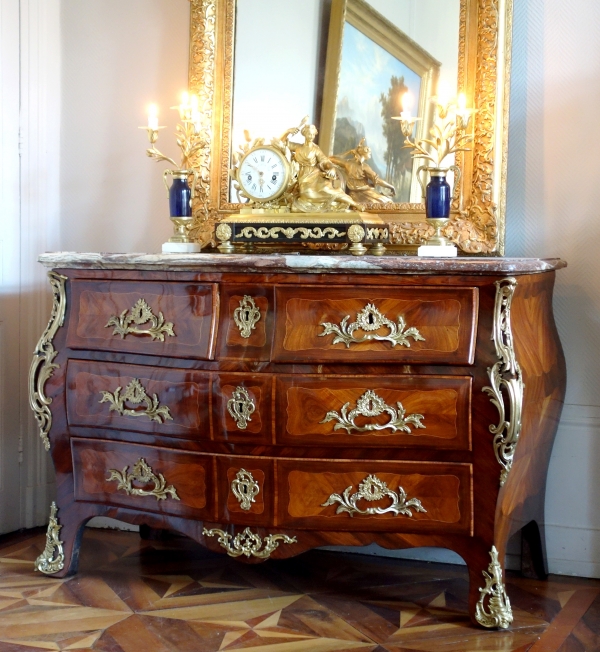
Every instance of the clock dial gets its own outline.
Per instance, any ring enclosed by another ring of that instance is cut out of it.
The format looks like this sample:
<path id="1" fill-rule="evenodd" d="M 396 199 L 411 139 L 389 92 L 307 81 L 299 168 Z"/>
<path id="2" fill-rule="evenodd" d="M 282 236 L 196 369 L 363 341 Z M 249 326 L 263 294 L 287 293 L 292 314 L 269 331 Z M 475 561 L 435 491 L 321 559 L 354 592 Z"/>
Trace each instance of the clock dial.
<path id="1" fill-rule="evenodd" d="M 269 201 L 281 195 L 285 190 L 288 180 L 289 165 L 283 155 L 273 148 L 267 147 L 258 147 L 250 152 L 242 159 L 238 171 L 238 181 L 245 194 L 258 202 L 264 202 Z"/>

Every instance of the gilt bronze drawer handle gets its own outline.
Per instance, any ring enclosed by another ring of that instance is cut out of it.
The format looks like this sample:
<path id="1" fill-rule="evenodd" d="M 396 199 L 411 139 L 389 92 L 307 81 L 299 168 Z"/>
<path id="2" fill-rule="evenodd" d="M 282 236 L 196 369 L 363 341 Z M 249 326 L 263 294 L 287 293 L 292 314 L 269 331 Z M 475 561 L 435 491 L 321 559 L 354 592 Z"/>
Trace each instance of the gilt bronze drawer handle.
<path id="1" fill-rule="evenodd" d="M 146 416 L 151 420 L 159 423 L 163 423 L 167 420 L 173 420 L 168 406 L 160 406 L 156 393 L 149 397 L 139 379 L 133 379 L 127 386 L 122 394 L 122 387 L 117 387 L 113 393 L 101 390 L 102 398 L 99 403 L 110 402 L 110 411 L 116 411 L 121 415 L 125 415 L 137 417 Z M 124 404 L 128 401 L 135 405 L 145 404 L 145 409 L 138 410 L 126 408 Z"/>
<path id="2" fill-rule="evenodd" d="M 227 403 L 227 410 L 236 423 L 238 429 L 246 429 L 249 421 L 251 421 L 251 416 L 254 412 L 256 408 L 246 389 L 242 386 L 236 387 Z"/>
<path id="3" fill-rule="evenodd" d="M 159 312 L 158 317 L 153 314 L 152 310 L 145 300 L 140 298 L 130 310 L 125 310 L 118 316 L 112 315 L 105 327 L 114 326 L 113 335 L 120 335 L 122 340 L 127 334 L 144 335 L 150 335 L 153 341 L 157 340 L 164 342 L 166 334 L 174 338 L 173 322 L 165 322 L 163 313 Z M 132 324 L 137 326 L 149 324 L 146 329 L 136 328 Z"/>
<path id="4" fill-rule="evenodd" d="M 256 305 L 253 298 L 247 295 L 246 295 L 239 301 L 239 306 L 234 311 L 233 315 L 234 321 L 240 331 L 241 337 L 246 339 L 250 337 L 251 331 L 255 329 L 257 323 L 261 317 L 260 309 Z"/>
<path id="5" fill-rule="evenodd" d="M 128 466 L 124 467 L 122 471 L 114 469 L 109 469 L 109 476 L 106 481 L 118 481 L 117 490 L 124 490 L 127 495 L 140 496 L 154 496 L 158 501 L 164 500 L 169 496 L 176 500 L 180 500 L 173 485 L 168 486 L 164 477 L 161 473 L 155 474 L 152 469 L 143 458 L 140 458 L 133 467 L 132 472 L 128 473 Z M 141 489 L 133 486 L 134 481 L 146 484 L 153 483 L 154 487 L 150 490 Z"/>
<path id="6" fill-rule="evenodd" d="M 411 344 L 408 338 L 412 337 L 414 341 L 426 341 L 415 327 L 406 328 L 404 317 L 399 315 L 396 324 L 380 313 L 373 304 L 369 303 L 357 314 L 355 322 L 348 324 L 351 315 L 346 315 L 338 325 L 323 321 L 320 325 L 324 328 L 324 332 L 319 334 L 320 338 L 335 333 L 333 344 L 343 342 L 348 349 L 352 343 L 357 344 L 372 340 L 383 341 L 389 341 L 394 348 L 397 344 L 410 348 Z M 388 335 L 380 335 L 374 332 L 382 327 L 390 329 Z M 363 330 L 366 334 L 361 337 L 354 336 L 355 330 Z"/>
<path id="7" fill-rule="evenodd" d="M 335 411 L 329 411 L 320 423 L 326 423 L 333 420 L 339 421 L 334 426 L 334 430 L 345 429 L 349 434 L 353 431 L 360 432 L 379 431 L 389 428 L 394 432 L 399 431 L 411 433 L 412 431 L 408 424 L 413 424 L 415 428 L 427 428 L 421 421 L 425 417 L 420 414 L 414 414 L 406 415 L 406 411 L 400 402 L 396 402 L 397 408 L 388 405 L 372 390 L 368 390 L 357 400 L 355 408 L 348 412 L 349 402 L 343 405 L 339 413 Z M 387 412 L 391 420 L 384 424 L 373 423 L 362 426 L 357 426 L 354 419 L 358 416 L 375 417 Z"/>
<path id="8" fill-rule="evenodd" d="M 246 471 L 245 469 L 240 469 L 236 475 L 235 479 L 231 483 L 231 489 L 243 510 L 248 511 L 251 509 L 251 503 L 255 503 L 255 497 L 259 494 L 260 488 L 258 484 L 254 479 L 251 473 Z"/>
<path id="9" fill-rule="evenodd" d="M 397 492 L 390 490 L 385 482 L 379 479 L 374 475 L 370 475 L 358 485 L 358 491 L 351 495 L 352 485 L 346 488 L 342 495 L 334 493 L 320 506 L 325 507 L 339 503 L 335 514 L 347 512 L 351 517 L 355 514 L 378 515 L 387 513 L 400 514 L 412 517 L 411 507 L 418 512 L 426 513 L 427 511 L 422 505 L 419 499 L 415 498 L 407 500 L 407 495 L 403 487 L 398 487 Z M 362 499 L 371 502 L 377 501 L 386 497 L 392 499 L 392 504 L 385 508 L 381 507 L 368 507 L 362 510 L 357 506 L 357 502 Z"/>
<path id="10" fill-rule="evenodd" d="M 279 541 L 289 544 L 296 543 L 298 539 L 282 534 L 270 534 L 264 538 L 264 548 L 260 549 L 263 545 L 263 540 L 259 535 L 254 533 L 247 527 L 243 532 L 238 534 L 234 537 L 220 529 L 203 529 L 203 535 L 207 537 L 218 536 L 218 542 L 227 552 L 230 557 L 238 557 L 243 555 L 249 558 L 252 556 L 263 559 L 269 558 L 272 552 L 279 547 Z"/>

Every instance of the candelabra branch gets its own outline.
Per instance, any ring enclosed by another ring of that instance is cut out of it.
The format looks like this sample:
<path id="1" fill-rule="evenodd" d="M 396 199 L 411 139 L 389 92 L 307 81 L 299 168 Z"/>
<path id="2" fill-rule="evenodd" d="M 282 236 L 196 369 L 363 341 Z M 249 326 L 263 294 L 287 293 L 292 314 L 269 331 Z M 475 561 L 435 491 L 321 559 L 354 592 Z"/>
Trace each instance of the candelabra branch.
<path id="1" fill-rule="evenodd" d="M 468 145 L 473 139 L 472 135 L 466 133 L 470 120 L 470 113 L 465 110 L 459 113 L 454 103 L 446 105 L 437 104 L 434 123 L 430 131 L 431 138 L 425 138 L 410 140 L 414 119 L 402 119 L 401 127 L 405 137 L 404 146 L 413 150 L 411 157 L 425 159 L 431 162 L 435 168 L 440 168 L 447 156 L 462 151 L 470 151 Z"/>
<path id="2" fill-rule="evenodd" d="M 148 157 L 153 158 L 157 162 L 165 161 L 170 163 L 177 168 L 176 162 L 171 158 L 163 154 L 153 146 L 147 149 L 146 152 Z"/>

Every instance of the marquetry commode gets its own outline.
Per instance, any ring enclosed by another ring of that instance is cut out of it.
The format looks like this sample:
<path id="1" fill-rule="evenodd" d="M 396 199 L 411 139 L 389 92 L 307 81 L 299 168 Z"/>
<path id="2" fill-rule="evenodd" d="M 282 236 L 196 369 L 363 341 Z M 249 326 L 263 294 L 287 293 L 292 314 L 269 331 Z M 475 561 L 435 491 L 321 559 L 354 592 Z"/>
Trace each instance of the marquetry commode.
<path id="1" fill-rule="evenodd" d="M 404 257 L 289 256 L 44 254 L 39 260 L 48 267 L 54 298 L 51 320 L 37 347 L 31 369 L 29 397 L 56 469 L 58 494 L 51 508 L 46 549 L 36 562 L 36 569 L 60 577 L 75 572 L 83 524 L 97 515 L 182 532 L 210 548 L 250 562 L 293 556 L 315 546 L 378 544 L 389 549 L 437 545 L 454 550 L 466 560 L 470 574 L 470 612 L 473 620 L 487 627 L 507 627 L 513 618 L 502 578 L 507 539 L 521 527 L 534 554 L 543 542 L 534 523 L 543 520 L 546 472 L 565 390 L 565 365 L 551 309 L 555 271 L 565 265 L 561 260 L 481 258 L 439 260 Z M 536 569 L 543 574 L 543 559 L 533 557 Z"/>

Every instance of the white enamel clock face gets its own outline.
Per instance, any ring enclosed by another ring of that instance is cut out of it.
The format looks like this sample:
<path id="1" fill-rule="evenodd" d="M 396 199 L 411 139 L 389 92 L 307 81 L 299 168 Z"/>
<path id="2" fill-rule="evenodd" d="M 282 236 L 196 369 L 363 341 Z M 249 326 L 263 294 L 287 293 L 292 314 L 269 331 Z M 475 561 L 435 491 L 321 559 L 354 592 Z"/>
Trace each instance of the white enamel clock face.
<path id="1" fill-rule="evenodd" d="M 289 177 L 289 164 L 283 155 L 274 148 L 265 146 L 256 148 L 249 152 L 241 161 L 237 173 L 238 181 L 244 193 L 257 202 L 268 202 L 280 196 L 286 189 Z"/>

